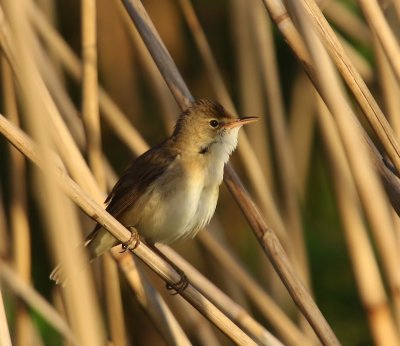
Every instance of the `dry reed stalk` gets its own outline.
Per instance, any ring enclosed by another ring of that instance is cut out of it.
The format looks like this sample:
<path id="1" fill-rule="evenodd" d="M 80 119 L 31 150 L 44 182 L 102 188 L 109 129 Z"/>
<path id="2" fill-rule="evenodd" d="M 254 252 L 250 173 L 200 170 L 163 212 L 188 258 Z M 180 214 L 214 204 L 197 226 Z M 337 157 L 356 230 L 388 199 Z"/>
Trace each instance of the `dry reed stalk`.
<path id="1" fill-rule="evenodd" d="M 290 232 L 290 238 L 292 243 L 290 255 L 293 264 L 309 290 L 311 289 L 310 282 L 309 266 L 304 242 L 304 238 L 298 194 L 299 188 L 293 155 L 290 144 L 283 103 L 274 43 L 269 19 L 262 7 L 262 3 L 257 2 L 258 6 L 251 6 L 257 46 L 260 58 L 261 73 L 265 89 L 271 125 L 272 137 L 274 143 L 275 155 L 280 178 L 279 181 L 282 193 L 284 214 L 284 220 L 286 220 L 286 227 Z M 250 8 L 247 3 L 246 7 Z"/>
<path id="2" fill-rule="evenodd" d="M 58 74 L 51 61 L 49 55 L 47 55 L 43 48 L 38 44 L 37 54 L 38 52 L 38 65 L 41 74 L 55 103 L 60 110 L 60 112 L 71 133 L 72 134 L 77 145 L 82 151 L 86 149 L 86 138 L 82 121 L 74 104 L 68 94 L 68 92 L 60 79 Z"/>
<path id="3" fill-rule="evenodd" d="M 0 344 L 3 346 L 10 346 L 12 345 L 6 315 L 4 307 L 3 299 L 1 289 L 0 290 Z"/>
<path id="4" fill-rule="evenodd" d="M 309 321 L 321 341 L 336 344 L 337 342 L 336 338 L 328 324 L 302 283 L 294 273 L 293 269 L 278 239 L 273 231 L 265 223 L 258 209 L 252 200 L 231 166 L 228 163 L 225 168 L 224 180 L 240 207 L 260 243 L 262 248 L 273 264 L 274 267 L 283 281 L 296 304 Z M 181 108 L 184 109 L 193 99 L 170 56 L 161 42 L 156 31 L 140 1 L 136 0 L 124 0 L 124 4 L 128 12 L 135 24 L 151 54 Z M 181 89 L 182 83 L 185 87 Z"/>
<path id="5" fill-rule="evenodd" d="M 81 0 L 82 42 L 81 41 L 82 53 L 82 117 L 85 127 L 87 142 L 87 149 L 89 165 L 101 189 L 105 186 L 105 177 L 102 160 L 101 138 L 100 127 L 98 97 L 98 83 L 97 60 L 97 46 L 96 23 L 96 0 Z"/>
<path id="6" fill-rule="evenodd" d="M 53 306 L 60 315 L 62 319 L 67 320 L 67 313 L 65 305 L 65 301 L 64 301 L 60 290 L 53 290 L 52 294 L 52 298 L 51 300 L 53 304 Z M 74 344 L 66 338 L 63 338 L 63 346 L 71 346 Z"/>
<path id="7" fill-rule="evenodd" d="M 26 282 L 30 282 L 31 270 L 31 264 L 30 233 L 27 216 L 26 186 L 25 183 L 26 175 L 25 159 L 15 148 L 10 145 L 10 169 L 12 172 L 12 196 L 10 206 L 10 221 L 11 231 L 13 235 L 13 243 L 14 265 L 20 275 Z M 12 73 L 8 64 L 3 57 L 2 62 L 2 79 L 4 106 L 9 120 L 17 126 L 19 126 L 19 118 L 17 108 L 17 104 Z"/>
<path id="8" fill-rule="evenodd" d="M 307 51 L 303 41 L 300 35 L 288 14 L 285 6 L 281 0 L 263 0 L 264 5 L 270 16 L 272 20 L 278 28 L 286 41 L 295 54 L 295 55 L 303 65 L 307 73 L 309 73 L 310 65 L 310 58 Z"/>
<path id="9" fill-rule="evenodd" d="M 10 244 L 9 240 L 7 220 L 6 220 L 4 207 L 2 189 L 0 184 L 0 258 L 7 259 L 9 259 L 9 254 L 10 250 L 8 244 Z"/>
<path id="10" fill-rule="evenodd" d="M 157 49 L 159 56 L 157 56 L 165 62 L 163 66 L 159 66 L 156 61 L 157 66 L 180 107 L 185 109 L 190 106 L 191 102 L 187 97 L 190 93 L 185 82 L 181 76 L 177 77 L 171 74 L 171 71 L 175 71 L 177 68 L 154 26 L 151 22 L 143 6 L 141 6 L 136 19 L 141 23 L 136 26 L 144 42 L 153 58 L 154 49 Z M 124 6 L 127 7 L 133 6 L 133 3 L 124 1 Z M 143 30 L 144 27 L 141 27 L 141 24 L 145 25 L 147 30 Z M 132 13 L 128 9 L 128 14 L 132 17 Z M 155 37 L 155 39 L 151 40 L 147 38 L 151 38 Z"/>
<path id="11" fill-rule="evenodd" d="M 101 143 L 101 133 L 100 126 L 98 84 L 96 17 L 96 0 L 81 0 L 82 25 L 82 112 L 84 125 L 86 134 L 87 150 L 89 165 L 99 187 L 101 191 L 106 191 L 106 182 Z M 126 344 L 125 340 L 126 332 L 120 292 L 118 272 L 116 265 L 107 254 L 103 259 L 103 276 L 105 299 L 111 339 L 115 346 L 122 346 Z"/>
<path id="12" fill-rule="evenodd" d="M 325 7 L 324 3 L 321 9 L 326 17 L 342 31 L 348 36 L 366 46 L 371 44 L 371 34 L 366 24 L 352 11 L 345 5 L 337 1 L 328 1 Z M 354 65 L 356 69 L 360 74 L 363 79 L 367 82 L 371 81 L 373 77 L 372 69 L 370 65 L 363 55 L 356 49 L 344 38 L 335 29 L 335 33 L 343 47 L 350 60 Z"/>
<path id="13" fill-rule="evenodd" d="M 229 165 L 225 167 L 225 172 L 230 171 L 226 175 L 225 182 L 230 190 L 253 230 L 255 235 L 264 251 L 267 255 L 295 303 L 306 318 L 323 344 L 332 345 L 338 344 L 336 338 L 327 322 L 310 295 L 302 282 L 294 271 L 292 266 L 278 239 L 272 229 L 266 225 L 254 203 L 243 186 L 238 187 L 241 182 Z"/>
<path id="14" fill-rule="evenodd" d="M 332 21 L 335 24 L 349 36 L 354 39 L 360 41 L 366 45 L 370 43 L 371 40 L 371 36 L 367 26 L 352 12 L 344 5 L 336 1 L 329 1 L 327 6 L 323 8 L 324 12 Z M 373 78 L 373 73 L 370 65 L 363 55 L 358 52 L 352 45 L 335 30 L 335 34 L 342 45 L 345 52 L 348 56 L 349 60 L 353 63 L 355 68 L 359 73 L 363 80 L 370 82 Z"/>
<path id="15" fill-rule="evenodd" d="M 198 236 L 200 242 L 208 253 L 228 272 L 233 280 L 239 282 L 249 298 L 254 304 L 256 308 L 273 327 L 277 331 L 284 342 L 289 345 L 297 345 L 295 344 L 309 345 L 314 344 L 288 317 L 285 313 L 271 298 L 251 276 L 231 253 L 220 244 L 215 238 L 211 237 L 209 233 L 203 233 Z"/>
<path id="16" fill-rule="evenodd" d="M 168 246 L 161 246 L 161 251 L 164 253 L 183 269 L 188 276 L 189 280 L 214 302 L 217 306 L 229 316 L 245 331 L 252 335 L 259 344 L 281 343 L 267 330 L 258 322 L 244 309 L 204 276 L 181 256 Z M 268 302 L 261 303 L 257 299 L 257 304 L 259 303 L 269 310 L 264 314 L 268 315 L 267 320 L 269 320 L 275 329 L 285 331 L 282 334 L 282 339 L 291 338 L 286 334 L 291 334 L 299 336 L 299 340 L 305 340 L 304 336 L 297 328 L 287 317 L 283 311 L 273 302 L 269 305 L 270 299 L 264 292 L 260 295 L 262 298 L 267 297 Z M 221 252 L 221 246 L 207 234 L 207 239 L 211 239 L 217 252 Z M 208 247 L 207 242 L 201 241 L 201 243 Z M 204 232 L 200 235 L 203 239 Z M 227 266 L 225 261 L 224 266 Z M 276 311 L 276 316 L 273 315 Z"/>
<path id="17" fill-rule="evenodd" d="M 2 283 L 6 284 L 12 291 L 16 295 L 21 299 L 29 306 L 40 314 L 47 322 L 50 325 L 68 340 L 77 345 L 77 341 L 75 337 L 67 323 L 53 307 L 49 302 L 48 302 L 28 283 L 12 268 L 5 262 L 1 260 L 0 265 L 0 276 Z"/>
<path id="18" fill-rule="evenodd" d="M 138 267 L 134 259 L 130 253 L 121 254 L 118 250 L 114 249 L 111 251 L 113 257 L 121 271 L 124 275 L 137 300 L 146 313 L 148 314 L 168 345 L 190 345 L 191 343 L 161 296 L 153 287 L 145 277 L 142 272 Z"/>
<path id="19" fill-rule="evenodd" d="M 391 2 L 393 5 L 396 12 L 397 18 L 400 18 L 400 1 L 398 0 L 392 0 Z M 385 4 L 382 4 L 383 8 Z"/>
<path id="20" fill-rule="evenodd" d="M 315 120 L 314 122 L 315 103 L 312 98 L 313 92 L 312 85 L 307 77 L 301 71 L 294 80 L 292 87 L 290 101 L 291 99 L 290 107 L 288 112 L 290 121 L 289 126 L 289 130 L 290 142 L 292 147 L 293 157 L 296 168 L 299 191 L 299 197 L 302 203 L 305 199 L 307 181 L 311 154 Z"/>
<path id="21" fill-rule="evenodd" d="M 317 27 L 331 55 L 348 86 L 369 122 L 396 168 L 398 164 L 396 161 L 398 144 L 388 123 L 379 107 L 355 69 L 344 53 L 342 48 L 335 37 L 331 29 L 322 15 L 316 4 L 307 0 L 302 0 L 307 2 L 306 10 L 312 15 L 313 22 L 317 23 Z M 305 69 L 314 82 L 316 80 L 309 56 L 305 49 L 304 44 L 300 36 L 287 13 L 286 9 L 281 0 L 263 0 L 265 5 L 274 21 L 299 60 L 301 61 Z"/>
<path id="22" fill-rule="evenodd" d="M 133 43 L 137 50 L 139 63 L 144 67 L 146 76 L 147 76 L 146 81 L 150 81 L 151 89 L 154 93 L 154 96 L 162 112 L 164 123 L 167 133 L 172 133 L 176 115 L 179 111 L 168 88 L 165 83 L 149 53 L 139 35 L 135 27 L 131 25 L 131 21 L 121 1 L 117 0 L 114 0 L 121 19 Z"/>
<path id="23" fill-rule="evenodd" d="M 179 0 L 178 2 L 181 8 L 185 20 L 190 30 L 198 50 L 201 55 L 208 79 L 210 80 L 210 84 L 221 103 L 230 111 L 236 113 L 234 104 L 228 90 L 209 44 L 206 36 L 190 0 Z"/>
<path id="24" fill-rule="evenodd" d="M 326 17 L 338 28 L 351 38 L 358 41 L 364 45 L 367 46 L 371 44 L 371 35 L 369 30 L 365 23 L 351 10 L 343 3 L 339 1 L 328 1 L 321 9 Z"/>
<path id="25" fill-rule="evenodd" d="M 263 210 L 276 228 L 281 240 L 285 242 L 284 238 L 286 231 L 276 206 L 272 198 L 275 194 L 273 180 L 273 174 L 270 168 L 271 164 L 270 154 L 268 142 L 264 141 L 259 145 L 251 147 L 248 136 L 243 132 L 240 136 L 238 150 L 241 159 L 257 198 L 262 206 Z M 238 114 L 224 82 L 222 76 L 208 42 L 194 10 L 189 0 L 179 0 L 185 18 L 196 44 L 203 62 L 209 80 L 219 101 L 230 111 L 236 115 Z M 262 112 L 257 110 L 253 110 L 249 107 L 244 107 L 249 109 L 244 111 L 245 114 L 255 114 L 261 116 Z M 259 159 L 266 160 L 260 165 Z M 260 137 L 264 138 L 266 132 Z M 254 154 L 257 149 L 258 155 Z M 262 121 L 266 118 L 262 116 Z M 244 101 L 247 98 L 243 97 Z"/>
<path id="26" fill-rule="evenodd" d="M 102 113 L 104 119 L 110 127 L 112 129 L 121 136 L 124 142 L 137 156 L 145 152 L 148 148 L 144 140 L 141 135 L 136 129 L 131 126 L 131 124 L 119 108 L 106 92 L 100 89 L 100 105 Z"/>
<path id="27" fill-rule="evenodd" d="M 72 138 L 63 120 L 40 75 L 36 73 L 37 81 L 43 87 L 37 92 L 41 92 L 41 99 L 46 105 L 50 119 L 50 125 L 53 126 L 53 130 L 51 134 L 57 148 L 60 152 L 60 154 L 66 161 L 70 163 L 71 172 L 77 181 L 80 181 L 89 191 L 93 191 L 97 189 L 96 182 L 92 180 L 86 182 L 81 178 L 91 174 Z M 4 38 L 1 43 L 8 60 L 13 68 L 16 78 L 20 85 L 24 85 L 24 79 L 22 74 L 23 70 L 20 64 L 16 58 L 15 47 L 9 44 L 14 40 L 10 32 L 7 23 L 3 23 L 0 29 Z M 73 157 L 80 162 L 75 163 L 71 161 L 72 156 Z M 35 39 L 32 38 L 33 44 L 37 43 Z"/>
<path id="28" fill-rule="evenodd" d="M 298 32 L 295 28 L 290 18 L 287 13 L 285 8 L 280 0 L 263 0 L 265 5 L 274 21 L 281 31 L 290 47 L 303 65 L 305 70 L 314 84 L 317 85 L 317 81 L 314 68 L 311 63 L 310 58 L 306 50 L 303 42 Z M 372 160 L 378 172 L 380 173 L 385 185 L 389 197 L 393 207 L 399 215 L 400 213 L 400 182 L 396 175 L 386 165 L 381 156 L 366 134 L 365 134 L 364 138 L 368 147 Z M 369 97 L 369 91 L 366 97 L 367 103 L 363 103 L 358 100 L 357 101 L 362 109 L 363 106 L 369 108 L 369 105 L 376 110 L 376 101 Z M 354 92 L 358 90 L 357 84 L 348 84 L 349 88 L 355 87 L 354 88 L 353 93 L 356 97 L 358 95 L 364 98 L 363 94 Z M 388 123 L 385 119 L 384 123 Z"/>
<path id="29" fill-rule="evenodd" d="M 131 233 L 108 213 L 90 197 L 67 175 L 65 171 L 60 165 L 57 160 L 51 167 L 54 177 L 68 197 L 75 203 L 89 216 L 108 230 L 122 243 L 127 243 L 131 238 Z M 225 334 L 234 341 L 240 344 L 245 344 L 252 345 L 255 343 L 245 334 L 192 286 L 190 284 L 181 295 L 221 330 Z M 36 147 L 24 133 L 10 124 L 3 116 L 0 116 L 0 132 L 27 157 L 40 167 L 44 167 L 42 158 L 38 154 Z M 143 243 L 139 243 L 137 247 L 132 251 L 167 283 L 172 284 L 180 280 L 180 275 L 166 262 L 160 258 Z"/>
<path id="30" fill-rule="evenodd" d="M 335 63 L 343 78 L 359 104 L 365 116 L 392 162 L 398 171 L 400 171 L 400 147 L 394 134 L 384 115 L 359 74 L 351 62 L 346 55 L 336 36 L 319 9 L 313 0 L 301 0 L 305 8 L 321 37 L 328 52 Z"/>
<path id="31" fill-rule="evenodd" d="M 372 67 L 365 57 L 344 38 L 337 32 L 335 31 L 337 37 L 349 59 L 354 65 L 355 68 L 359 73 L 362 79 L 367 83 L 373 82 L 374 74 Z"/>
<path id="32" fill-rule="evenodd" d="M 36 38 L 35 43 L 35 54 L 37 65 L 50 94 L 54 100 L 54 104 L 60 108 L 60 114 L 62 114 L 64 120 L 71 132 L 80 150 L 85 150 L 86 142 L 83 125 L 81 120 L 75 107 L 59 77 L 59 75 L 53 65 L 49 55 L 45 51 L 40 41 Z"/>
<path id="33" fill-rule="evenodd" d="M 264 200 L 257 195 L 264 194 L 276 195 L 272 166 L 267 118 L 265 115 L 265 108 L 262 90 L 262 80 L 260 76 L 256 44 L 253 38 L 253 31 L 252 22 L 254 19 L 249 7 L 246 6 L 246 1 L 240 0 L 233 0 L 230 6 L 230 20 L 234 52 L 235 57 L 234 61 L 237 73 L 237 80 L 239 96 L 240 114 L 249 115 L 255 115 L 260 118 L 256 126 L 246 129 L 242 133 L 239 143 L 238 151 L 248 176 L 252 178 L 256 174 L 248 171 L 260 170 L 259 175 L 265 179 L 268 177 L 268 181 L 252 181 L 253 190 L 260 201 Z M 214 71 L 208 69 L 210 77 Z M 253 159 L 249 161 L 249 155 L 253 155 Z M 246 143 L 242 146 L 244 136 Z M 262 187 L 265 186 L 266 190 Z"/>
<path id="34" fill-rule="evenodd" d="M 10 222 L 12 238 L 12 244 L 13 262 L 16 269 L 26 283 L 31 282 L 31 241 L 29 225 L 27 214 L 26 187 L 26 170 L 24 157 L 11 145 L 9 145 L 10 154 L 11 188 L 10 215 Z M 2 79 L 4 107 L 10 121 L 19 126 L 19 119 L 13 78 L 11 68 L 3 56 L 1 60 Z M 32 327 L 28 312 L 23 304 L 17 301 L 15 329 L 15 338 L 18 345 L 25 345 L 29 343 L 32 337 L 31 333 Z"/>
<path id="35" fill-rule="evenodd" d="M 41 125 L 50 123 L 50 111 L 53 105 L 35 64 L 31 57 L 34 40 L 26 18 L 25 9 L 12 1 L 7 1 L 3 3 L 7 11 L 7 16 L 12 26 L 16 54 L 12 54 L 10 58 L 15 58 L 14 72 L 19 78 L 21 90 L 21 98 L 24 105 L 27 126 L 38 141 L 43 164 L 42 168 L 45 175 L 40 175 L 36 171 L 35 178 L 36 197 L 38 197 L 49 240 L 56 256 L 64 260 L 66 272 L 72 279 L 78 279 L 74 269 L 79 265 L 78 259 L 67 250 L 73 248 L 72 239 L 80 236 L 77 232 L 77 223 L 73 212 L 72 205 L 55 185 L 52 175 L 47 173 L 51 170 L 51 158 L 49 151 L 52 146 L 51 137 L 48 132 L 49 128 Z M 79 341 L 84 344 L 102 345 L 104 341 L 99 314 L 97 310 L 96 295 L 87 277 L 80 277 L 79 280 L 71 280 L 66 291 L 66 296 L 71 315 L 71 323 Z M 11 65 L 14 62 L 10 59 Z"/>
<path id="36" fill-rule="evenodd" d="M 47 19 L 54 27 L 58 27 L 60 21 L 58 16 L 57 9 L 58 5 L 57 0 L 37 0 L 36 3 L 38 7 L 42 10 Z M 54 55 L 50 55 L 51 65 L 56 71 L 58 77 L 62 82 L 63 86 L 65 84 L 66 80 L 65 80 L 61 65 L 58 58 Z"/>
<path id="37" fill-rule="evenodd" d="M 383 101 L 384 107 L 390 123 L 396 134 L 400 137 L 400 100 L 398 96 L 400 93 L 400 86 L 396 79 L 379 42 L 375 36 L 374 37 L 373 42 L 376 56 L 377 66 L 379 72 L 378 75 Z M 400 229 L 400 220 L 397 214 L 393 211 L 393 220 L 397 234 L 398 246 L 400 249 L 400 239 L 399 235 Z"/>
<path id="38" fill-rule="evenodd" d="M 398 96 L 400 92 L 400 87 L 398 82 L 393 73 L 386 56 L 383 51 L 381 45 L 375 36 L 373 41 L 376 58 L 377 65 L 378 71 L 378 76 L 385 110 L 391 125 L 397 135 L 400 136 L 400 100 Z"/>
<path id="39" fill-rule="evenodd" d="M 127 336 L 124 315 L 123 304 L 121 294 L 121 289 L 117 265 L 113 260 L 108 253 L 103 256 L 103 270 L 104 272 L 102 276 L 104 285 L 104 292 L 107 311 L 107 320 L 109 325 L 111 341 L 114 346 L 127 346 L 128 344 L 126 337 Z"/>
<path id="40" fill-rule="evenodd" d="M 185 302 L 183 298 L 179 297 L 177 299 L 169 300 L 168 303 L 171 307 L 172 310 L 188 335 L 190 335 L 194 345 L 195 344 L 202 345 L 219 346 L 223 343 L 217 334 L 215 330 L 201 314 L 190 305 Z"/>
<path id="41" fill-rule="evenodd" d="M 358 0 L 359 5 L 362 10 L 371 30 L 372 30 L 378 39 L 382 46 L 384 52 L 391 66 L 398 81 L 400 81 L 400 47 L 396 38 L 385 18 L 385 17 L 378 3 L 374 0 Z"/>
<path id="42" fill-rule="evenodd" d="M 199 263 L 205 276 L 209 277 L 213 284 L 219 287 L 220 290 L 233 301 L 243 309 L 256 318 L 253 306 L 243 289 L 241 282 L 232 280 L 231 274 L 227 271 L 221 271 L 220 267 L 215 265 L 214 259 L 205 251 L 198 238 L 195 239 L 194 247 L 202 258 L 192 260 L 190 257 L 190 263 L 196 264 Z M 275 275 L 275 282 L 279 282 L 282 294 L 281 296 L 270 293 L 277 304 L 285 307 L 288 299 L 290 304 L 294 309 L 294 305 L 273 269 L 269 261 L 263 260 L 264 256 L 260 247 L 255 246 L 254 251 L 254 256 L 258 260 L 254 260 L 260 265 L 257 269 L 257 274 L 261 276 L 260 281 L 266 284 L 263 289 L 270 291 L 271 284 L 268 280 L 270 276 Z M 214 239 L 218 239 L 218 244 L 222 244 L 226 248 L 232 253 L 237 253 L 241 251 L 242 240 L 235 244 L 231 243 L 232 239 L 229 239 L 232 234 L 226 233 L 226 229 L 231 229 L 231 227 L 223 227 L 221 218 L 216 216 L 209 227 L 202 232 L 210 234 Z M 240 232 L 237 237 L 244 237 L 241 239 L 247 239 L 245 233 Z M 224 205 L 224 201 L 227 196 L 221 200 L 220 205 Z M 185 249 L 181 254 L 184 256 L 188 253 Z M 214 302 L 217 297 L 209 297 Z M 277 300 L 280 298 L 286 298 L 286 300 Z"/>
<path id="43" fill-rule="evenodd" d="M 398 345 L 400 341 L 387 299 L 379 269 L 363 218 L 361 208 L 356 189 L 340 138 L 333 119 L 322 100 L 317 96 L 319 100 L 319 123 L 329 158 L 331 173 L 335 188 L 338 209 L 340 214 L 349 253 L 359 292 L 374 340 L 377 345 Z"/>
<path id="44" fill-rule="evenodd" d="M 323 95 L 328 107 L 335 119 L 345 149 L 358 191 L 369 221 L 380 253 L 393 295 L 396 317 L 399 316 L 400 301 L 398 293 L 400 274 L 399 267 L 400 259 L 397 249 L 394 231 L 386 197 L 375 171 L 371 169 L 371 162 L 365 147 L 362 133 L 351 109 L 343 93 L 331 62 L 319 39 L 308 14 L 303 7 L 294 1 L 288 3 L 292 6 L 294 14 L 301 25 L 304 38 L 312 56 L 320 88 L 319 92 Z"/>
<path id="45" fill-rule="evenodd" d="M 49 45 L 49 49 L 58 57 L 63 65 L 75 80 L 81 81 L 81 65 L 78 58 L 61 37 L 50 24 L 33 2 L 29 2 L 28 7 L 29 17 L 40 35 Z M 101 114 L 111 128 L 119 133 L 125 144 L 137 155 L 142 153 L 147 150 L 147 146 L 144 142 L 141 136 L 135 129 L 127 132 L 126 129 L 130 124 L 119 108 L 101 87 L 99 90 L 99 101 Z M 132 142 L 136 145 L 130 146 Z"/>
<path id="46" fill-rule="evenodd" d="M 31 338 L 28 343 L 31 346 L 45 346 L 45 342 L 44 339 L 37 328 L 35 328 L 34 324 L 31 318 L 29 316 L 29 320 L 30 324 L 29 323 L 30 328 L 30 332 Z"/>

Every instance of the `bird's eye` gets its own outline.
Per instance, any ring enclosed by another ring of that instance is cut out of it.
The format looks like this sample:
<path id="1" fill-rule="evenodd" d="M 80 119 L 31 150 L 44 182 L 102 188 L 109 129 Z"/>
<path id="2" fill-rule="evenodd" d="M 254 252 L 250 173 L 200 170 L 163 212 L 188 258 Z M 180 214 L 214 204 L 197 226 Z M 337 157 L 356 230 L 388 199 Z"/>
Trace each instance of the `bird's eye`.
<path id="1" fill-rule="evenodd" d="M 220 123 L 216 120 L 211 120 L 209 123 L 211 127 L 216 128 L 219 124 Z"/>

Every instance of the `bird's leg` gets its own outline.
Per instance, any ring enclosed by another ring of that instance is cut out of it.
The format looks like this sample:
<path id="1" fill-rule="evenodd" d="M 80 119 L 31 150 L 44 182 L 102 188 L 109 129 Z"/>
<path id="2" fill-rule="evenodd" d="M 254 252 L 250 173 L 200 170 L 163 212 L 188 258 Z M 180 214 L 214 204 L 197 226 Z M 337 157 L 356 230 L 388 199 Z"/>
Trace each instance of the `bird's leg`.
<path id="1" fill-rule="evenodd" d="M 183 270 L 181 269 L 173 262 L 153 244 L 148 244 L 150 248 L 166 261 L 169 263 L 180 276 L 180 280 L 177 282 L 172 284 L 166 283 L 166 288 L 169 290 L 174 290 L 175 292 L 171 294 L 173 295 L 180 294 L 186 289 L 189 284 L 188 278 L 187 277 Z"/>
<path id="2" fill-rule="evenodd" d="M 133 250 L 139 245 L 140 241 L 140 237 L 135 227 L 131 226 L 126 226 L 127 229 L 131 232 L 131 236 L 129 240 L 127 242 L 120 244 L 122 245 L 122 249 L 121 253 L 123 253 L 129 250 Z"/>

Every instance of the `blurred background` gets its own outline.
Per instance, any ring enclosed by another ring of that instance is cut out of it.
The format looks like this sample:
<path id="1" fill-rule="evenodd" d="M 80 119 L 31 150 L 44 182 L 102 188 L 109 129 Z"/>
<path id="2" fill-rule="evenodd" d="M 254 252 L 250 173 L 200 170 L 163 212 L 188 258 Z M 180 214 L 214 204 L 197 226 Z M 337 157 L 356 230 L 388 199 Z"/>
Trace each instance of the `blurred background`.
<path id="1" fill-rule="evenodd" d="M 143 4 L 194 97 L 219 100 L 230 112 L 243 116 L 258 116 L 263 120 L 248 129 L 231 161 L 261 211 L 266 223 L 276 231 L 300 275 L 309 287 L 316 302 L 340 341 L 345 345 L 367 345 L 378 344 L 372 333 L 371 309 L 360 288 L 349 238 L 342 226 L 344 217 L 338 208 L 338 186 L 341 182 L 332 166 L 332 159 L 326 140 L 326 134 L 317 121 L 321 108 L 313 87 L 299 62 L 270 18 L 262 1 L 226 0 L 211 1 L 169 0 L 144 0 Z M 100 105 L 101 148 L 107 160 L 107 187 L 146 146 L 153 146 L 167 137 L 180 110 L 157 70 L 120 1 L 97 0 L 96 5 L 98 80 L 101 87 L 143 139 L 135 151 L 123 138 L 103 101 Z M 6 139 L 0 136 L 0 252 L 3 265 L 7 264 L 52 305 L 61 307 L 59 290 L 48 278 L 56 262 L 43 212 L 39 205 L 32 164 L 10 148 Z M 79 67 L 65 61 L 63 43 L 80 60 L 82 56 L 82 14 L 80 1 L 35 0 L 33 7 L 23 0 L 36 46 L 32 56 L 55 104 L 85 157 L 88 161 L 82 114 L 83 93 Z M 398 85 L 356 0 L 328 0 L 317 2 L 347 53 L 391 123 L 396 134 L 400 129 Z M 223 183 L 216 213 L 208 230 L 230 251 L 256 283 L 272 297 L 292 321 L 314 342 L 318 344 L 277 277 L 232 196 Z M 251 293 L 231 278 L 236 275 L 226 269 L 205 247 L 203 239 L 180 242 L 172 247 L 215 283 L 283 342 L 291 344 L 259 308 Z M 18 345 L 27 345 L 26 340 L 32 345 L 59 345 L 66 341 L 44 316 L 19 296 L 7 279 L 2 276 L 2 293 L 12 340 Z M 166 340 L 137 302 L 124 278 L 120 277 L 127 345 L 164 345 Z M 19 79 L 12 78 L 7 58 L 2 59 L 1 113 L 7 117 L 10 111 L 20 115 L 19 127 L 30 132 Z M 194 344 L 204 344 L 196 334 L 195 327 L 185 320 L 183 311 L 164 288 L 164 283 L 144 268 L 151 281 L 164 297 Z M 375 238 L 370 236 L 370 226 L 362 206 L 358 209 L 380 277 L 383 292 L 390 292 Z M 390 0 L 379 3 L 395 36 L 399 33 L 397 6 Z M 75 207 L 80 232 L 84 237 L 93 227 L 94 222 Z M 102 320 L 107 322 L 105 290 L 98 272 L 96 278 Z M 397 242 L 399 233 L 397 215 L 387 206 L 392 216 L 394 235 Z M 231 344 L 216 328 L 210 327 L 220 344 Z M 1 1 L 6 21 L 12 22 L 6 1 Z M 21 205 L 22 225 L 16 219 L 15 203 Z M 10 92 L 14 93 L 16 110 L 10 105 Z M 384 303 L 394 311 L 392 295 Z M 375 139 L 363 118 L 359 117 L 367 132 Z M 355 113 L 360 114 L 358 107 L 353 103 Z M 37 118 L 42 128 L 48 125 Z M 24 252 L 22 260 L 16 252 Z M 16 234 L 23 227 L 26 233 Z M 391 90 L 395 97 L 386 96 Z M 11 41 L 11 45 L 25 44 Z"/>

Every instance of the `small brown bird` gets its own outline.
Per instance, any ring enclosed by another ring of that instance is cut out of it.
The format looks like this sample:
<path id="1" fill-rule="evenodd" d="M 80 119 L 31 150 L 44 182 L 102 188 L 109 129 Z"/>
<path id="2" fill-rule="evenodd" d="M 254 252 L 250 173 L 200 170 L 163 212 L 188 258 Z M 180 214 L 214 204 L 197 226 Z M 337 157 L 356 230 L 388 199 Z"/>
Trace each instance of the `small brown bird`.
<path id="1" fill-rule="evenodd" d="M 136 229 L 141 239 L 151 245 L 157 243 L 169 244 L 179 240 L 194 236 L 208 224 L 215 211 L 219 193 L 219 187 L 223 179 L 224 166 L 237 145 L 238 133 L 241 126 L 256 121 L 256 117 L 234 118 L 218 103 L 204 98 L 195 102 L 179 116 L 172 136 L 140 156 L 127 168 L 106 199 L 107 206 L 106 210 L 124 225 Z M 107 231 L 98 224 L 88 237 L 85 245 L 89 251 L 90 259 L 96 258 L 120 242 Z"/>

